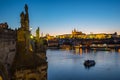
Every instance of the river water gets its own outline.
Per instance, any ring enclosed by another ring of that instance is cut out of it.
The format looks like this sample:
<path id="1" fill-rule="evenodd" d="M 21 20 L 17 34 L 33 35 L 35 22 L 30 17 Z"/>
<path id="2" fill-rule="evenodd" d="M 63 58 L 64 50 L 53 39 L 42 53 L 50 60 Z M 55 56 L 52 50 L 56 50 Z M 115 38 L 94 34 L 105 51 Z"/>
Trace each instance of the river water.
<path id="1" fill-rule="evenodd" d="M 85 51 L 79 50 L 59 50 L 61 49 L 53 50 L 49 50 L 51 49 L 47 50 L 47 57 L 48 65 L 47 76 L 47 80 L 120 80 L 120 54 L 119 52 L 111 51 L 89 51 L 89 53 L 86 49 Z M 83 64 L 85 60 L 86 60 L 89 59 L 95 60 L 96 63 L 95 66 L 89 67 L 91 68 L 86 68 Z"/>

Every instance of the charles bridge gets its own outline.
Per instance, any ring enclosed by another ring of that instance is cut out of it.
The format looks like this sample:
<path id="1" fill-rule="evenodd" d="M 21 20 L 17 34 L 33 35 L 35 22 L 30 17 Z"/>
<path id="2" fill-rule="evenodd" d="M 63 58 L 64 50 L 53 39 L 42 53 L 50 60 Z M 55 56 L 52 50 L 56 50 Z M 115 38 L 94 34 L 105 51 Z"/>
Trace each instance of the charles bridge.
<path id="1" fill-rule="evenodd" d="M 20 19 L 21 27 L 19 28 L 14 30 L 10 28 L 9 27 L 7 23 L 1 23 L 0 26 L 0 79 L 5 80 L 28 80 L 32 79 L 39 80 L 46 80 L 47 78 L 47 69 L 46 52 L 46 48 L 43 43 L 41 43 L 43 39 L 40 39 L 39 33 L 39 29 L 36 33 L 37 35 L 34 39 L 30 37 L 31 35 L 31 33 L 29 29 L 29 18 L 28 7 L 25 3 L 25 13 L 23 12 L 22 11 L 20 15 L 21 21 Z"/>

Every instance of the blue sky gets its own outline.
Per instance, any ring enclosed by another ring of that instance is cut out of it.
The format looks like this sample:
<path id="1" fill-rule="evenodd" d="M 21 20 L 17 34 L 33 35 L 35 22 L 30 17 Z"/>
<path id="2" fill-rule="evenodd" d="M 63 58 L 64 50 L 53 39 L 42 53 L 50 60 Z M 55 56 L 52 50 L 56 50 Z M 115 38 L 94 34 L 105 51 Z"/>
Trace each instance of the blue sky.
<path id="1" fill-rule="evenodd" d="M 40 27 L 41 32 L 45 33 L 44 34 L 48 33 L 51 35 L 64 34 L 71 33 L 71 32 L 74 28 L 85 33 L 91 33 L 89 32 L 98 33 L 111 33 L 118 32 L 119 35 L 120 33 L 120 0 L 0 0 L 0 23 L 5 22 L 7 22 L 11 28 L 16 28 L 20 27 L 20 14 L 23 10 L 24 12 L 24 5 L 27 4 L 28 4 L 29 12 L 30 23 L 30 27 L 32 27 L 32 32 L 34 35 L 36 27 Z"/>

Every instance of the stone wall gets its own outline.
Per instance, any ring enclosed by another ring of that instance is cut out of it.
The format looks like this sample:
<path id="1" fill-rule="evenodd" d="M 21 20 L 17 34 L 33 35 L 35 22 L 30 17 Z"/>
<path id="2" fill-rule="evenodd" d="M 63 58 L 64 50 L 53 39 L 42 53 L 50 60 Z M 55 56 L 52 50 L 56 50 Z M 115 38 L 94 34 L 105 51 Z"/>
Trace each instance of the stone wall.
<path id="1" fill-rule="evenodd" d="M 44 62 L 44 64 L 42 64 L 36 67 L 36 68 L 31 69 L 27 68 L 29 69 L 23 69 L 25 68 L 22 69 L 21 67 L 21 70 L 16 70 L 14 75 L 12 79 L 15 80 L 47 80 L 47 69 L 48 65 L 47 67 L 47 62 Z"/>
<path id="2" fill-rule="evenodd" d="M 16 31 L 8 28 L 8 24 L 7 27 L 4 27 L 3 29 L 2 25 L 4 26 L 6 25 L 2 24 L 1 24 L 0 31 L 0 64 L 1 62 L 0 67 L 0 73 L 4 75 L 2 75 L 3 79 L 4 80 L 9 80 L 4 77 L 7 77 L 8 79 L 8 75 L 10 71 L 10 68 L 13 62 L 16 52 Z"/>

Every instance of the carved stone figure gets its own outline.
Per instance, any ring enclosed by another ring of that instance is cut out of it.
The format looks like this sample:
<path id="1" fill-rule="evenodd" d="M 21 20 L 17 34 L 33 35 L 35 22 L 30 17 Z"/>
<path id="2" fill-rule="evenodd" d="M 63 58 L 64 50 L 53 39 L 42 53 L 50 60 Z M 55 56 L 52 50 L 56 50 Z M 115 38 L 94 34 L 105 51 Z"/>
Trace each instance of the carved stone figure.
<path id="1" fill-rule="evenodd" d="M 28 7 L 25 3 L 25 14 L 23 11 L 20 15 L 21 21 L 20 20 L 21 24 L 21 28 L 24 30 L 29 30 L 29 16 L 28 11 Z"/>
<path id="2" fill-rule="evenodd" d="M 29 53 L 30 41 L 30 37 L 29 24 L 29 16 L 28 11 L 28 7 L 25 3 L 25 8 L 24 6 L 25 12 L 21 12 L 20 16 L 21 20 L 20 18 L 21 27 L 20 27 L 17 32 L 17 36 L 18 44 L 20 44 L 19 47 L 20 50 L 18 51 L 21 51 L 24 53 Z M 21 46 L 22 48 L 23 47 L 22 50 L 21 50 Z M 22 45 L 23 45 L 23 46 L 22 46 Z"/>
<path id="3" fill-rule="evenodd" d="M 21 27 L 24 28 L 25 27 L 24 23 L 25 25 L 24 20 L 24 18 L 25 16 L 23 11 L 20 15 L 21 21 L 20 19 L 21 25 Z"/>

